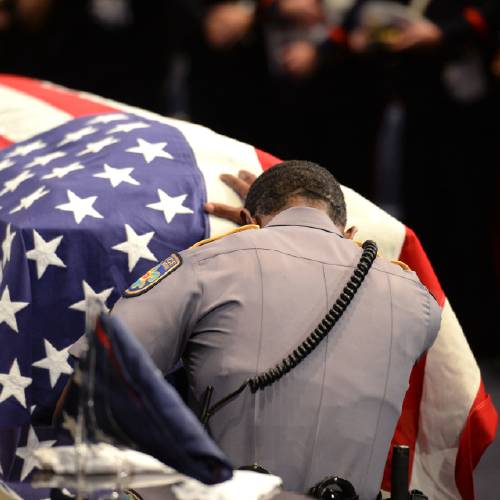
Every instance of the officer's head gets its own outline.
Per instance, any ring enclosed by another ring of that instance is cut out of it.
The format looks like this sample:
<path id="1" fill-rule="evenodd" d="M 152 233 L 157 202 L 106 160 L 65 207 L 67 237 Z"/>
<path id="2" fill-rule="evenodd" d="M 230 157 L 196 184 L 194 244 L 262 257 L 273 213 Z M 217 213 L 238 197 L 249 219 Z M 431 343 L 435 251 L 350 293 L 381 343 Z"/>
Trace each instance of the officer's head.
<path id="1" fill-rule="evenodd" d="M 268 170 L 258 177 L 251 187 L 246 198 L 243 216 L 246 223 L 255 222 L 264 227 L 276 214 L 286 209 L 297 206 L 312 207 L 326 212 L 336 226 L 344 232 L 349 237 L 353 236 L 355 230 L 352 228 L 345 232 L 346 220 L 346 207 L 344 197 L 339 184 L 330 172 L 317 164 L 306 161 L 293 160 L 281 163 Z"/>

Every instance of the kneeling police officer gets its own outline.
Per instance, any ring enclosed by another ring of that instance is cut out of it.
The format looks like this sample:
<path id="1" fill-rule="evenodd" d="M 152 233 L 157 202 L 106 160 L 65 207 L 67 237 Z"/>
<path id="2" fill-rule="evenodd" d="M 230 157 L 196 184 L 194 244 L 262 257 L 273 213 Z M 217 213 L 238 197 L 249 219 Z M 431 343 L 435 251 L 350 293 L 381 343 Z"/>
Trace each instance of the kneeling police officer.
<path id="1" fill-rule="evenodd" d="M 285 489 L 304 492 L 327 475 L 335 474 L 352 482 L 362 500 L 373 500 L 378 494 L 387 455 L 414 363 L 434 343 L 440 324 L 440 308 L 413 272 L 377 256 L 373 243 L 361 248 L 351 240 L 354 230 L 346 230 L 346 207 L 340 186 L 328 171 L 310 162 L 292 161 L 280 164 L 262 174 L 250 188 L 241 215 L 247 225 L 229 235 L 168 257 L 127 289 L 112 311 L 132 330 L 165 374 L 182 358 L 187 372 L 192 406 L 208 419 L 213 437 L 237 467 L 255 463 L 283 478 Z"/>

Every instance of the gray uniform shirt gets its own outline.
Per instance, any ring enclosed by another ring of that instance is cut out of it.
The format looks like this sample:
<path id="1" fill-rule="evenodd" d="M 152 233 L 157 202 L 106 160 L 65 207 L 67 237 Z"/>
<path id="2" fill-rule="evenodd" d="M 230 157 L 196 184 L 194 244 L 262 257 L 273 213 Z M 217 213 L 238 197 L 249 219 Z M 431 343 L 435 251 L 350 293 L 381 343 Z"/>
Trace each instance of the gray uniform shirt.
<path id="1" fill-rule="evenodd" d="M 283 478 L 286 489 L 304 491 L 326 475 L 335 474 L 351 481 L 362 499 L 371 500 L 378 494 L 388 450 L 414 363 L 433 343 L 440 325 L 440 308 L 413 272 L 378 257 L 350 306 L 320 346 L 282 379 L 254 395 L 249 389 L 219 412 L 209 421 L 213 436 L 236 466 L 257 463 Z M 280 212 L 265 228 L 237 233 L 200 247 L 182 252 L 183 264 L 143 295 L 120 299 L 112 313 L 125 322 L 143 344 L 161 370 L 168 371 L 182 356 L 188 373 L 190 388 L 195 399 L 200 401 L 208 384 L 216 387 L 212 403 L 233 391 L 245 380 L 275 365 L 291 352 L 317 325 L 337 298 L 359 260 L 361 249 L 353 242 L 344 238 L 325 213 L 316 209 L 296 207 Z"/>

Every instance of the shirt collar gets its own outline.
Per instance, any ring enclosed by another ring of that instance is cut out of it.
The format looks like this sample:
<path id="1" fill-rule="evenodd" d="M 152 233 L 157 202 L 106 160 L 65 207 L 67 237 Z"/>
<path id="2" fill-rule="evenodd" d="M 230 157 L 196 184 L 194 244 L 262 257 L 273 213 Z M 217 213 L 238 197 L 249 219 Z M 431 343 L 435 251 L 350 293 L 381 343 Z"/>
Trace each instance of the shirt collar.
<path id="1" fill-rule="evenodd" d="M 265 227 L 286 226 L 298 226 L 309 227 L 333 233 L 343 237 L 343 234 L 324 211 L 318 209 L 307 207 L 291 207 L 277 214 Z"/>

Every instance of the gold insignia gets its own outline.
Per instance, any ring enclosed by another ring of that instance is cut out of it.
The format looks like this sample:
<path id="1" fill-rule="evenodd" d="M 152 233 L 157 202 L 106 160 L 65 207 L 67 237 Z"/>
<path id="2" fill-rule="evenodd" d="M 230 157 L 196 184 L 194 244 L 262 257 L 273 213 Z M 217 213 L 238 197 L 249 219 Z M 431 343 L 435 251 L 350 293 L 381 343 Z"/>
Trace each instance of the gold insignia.
<path id="1" fill-rule="evenodd" d="M 363 241 L 357 240 L 350 240 L 354 243 L 359 247 L 362 248 L 364 243 Z M 377 252 L 377 257 L 381 257 L 382 256 L 380 252 L 378 250 Z"/>
<path id="2" fill-rule="evenodd" d="M 248 224 L 250 225 L 245 225 L 234 229 L 221 235 L 206 239 L 200 241 L 190 247 L 191 249 L 199 247 L 233 234 L 248 230 L 255 229 L 260 229 L 260 226 L 253 224 Z"/>
<path id="3" fill-rule="evenodd" d="M 405 271 L 412 271 L 410 267 L 405 263 L 401 261 L 397 260 L 391 260 L 391 263 L 395 264 L 399 266 Z M 357 246 L 362 247 L 363 244 L 364 243 L 358 240 L 352 240 Z M 381 256 L 379 251 L 378 253 L 377 251 L 377 256 Z"/>
<path id="4" fill-rule="evenodd" d="M 391 263 L 398 265 L 405 271 L 411 271 L 411 268 L 405 263 L 401 261 L 397 260 L 391 260 Z"/>

